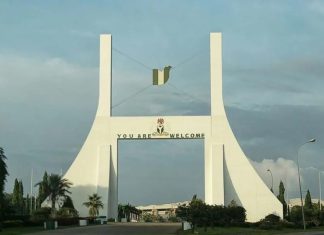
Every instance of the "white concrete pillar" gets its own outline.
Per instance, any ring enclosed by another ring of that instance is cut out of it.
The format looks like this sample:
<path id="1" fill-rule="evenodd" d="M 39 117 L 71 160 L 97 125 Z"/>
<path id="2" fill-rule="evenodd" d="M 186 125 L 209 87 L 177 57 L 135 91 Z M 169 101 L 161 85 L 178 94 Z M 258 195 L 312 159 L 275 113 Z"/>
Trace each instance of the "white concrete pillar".
<path id="1" fill-rule="evenodd" d="M 111 96 L 112 66 L 112 38 L 110 34 L 102 34 L 104 35 L 100 35 L 100 57 L 99 80 L 99 101 L 96 116 L 111 116 Z"/>
<path id="2" fill-rule="evenodd" d="M 97 188 L 97 194 L 100 196 L 104 206 L 103 209 L 103 213 L 105 216 L 108 211 L 109 205 L 108 206 L 109 198 L 108 187 L 110 179 L 110 174 L 111 150 L 111 146 L 109 145 L 100 145 L 102 146 L 98 146 L 97 165 L 97 180 L 96 184 Z"/>
<path id="3" fill-rule="evenodd" d="M 118 151 L 117 140 L 116 140 L 112 143 L 111 148 L 111 153 L 110 174 L 109 193 L 109 201 L 108 214 L 108 218 L 115 218 L 115 220 L 118 216 L 118 164 Z"/>
<path id="4" fill-rule="evenodd" d="M 207 136 L 204 141 L 204 170 L 205 180 L 204 178 L 205 184 L 205 202 L 208 204 L 212 204 L 212 174 L 211 150 L 212 152 L 211 147 L 210 140 Z"/>
<path id="5" fill-rule="evenodd" d="M 213 144 L 212 147 L 211 156 L 212 180 L 211 178 L 212 186 L 212 194 L 211 199 L 212 197 L 212 203 L 210 204 L 224 205 L 224 145 L 220 144 Z"/>
<path id="6" fill-rule="evenodd" d="M 225 113 L 224 110 L 223 98 L 222 93 L 222 34 L 220 33 L 210 33 L 210 65 L 211 93 L 211 116 L 214 116 Z"/>

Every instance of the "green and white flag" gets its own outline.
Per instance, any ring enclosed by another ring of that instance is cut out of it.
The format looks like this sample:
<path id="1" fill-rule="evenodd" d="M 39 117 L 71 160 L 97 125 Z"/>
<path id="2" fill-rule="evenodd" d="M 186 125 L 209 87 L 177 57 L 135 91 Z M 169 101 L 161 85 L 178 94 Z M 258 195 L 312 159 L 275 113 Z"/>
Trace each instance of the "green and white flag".
<path id="1" fill-rule="evenodd" d="M 153 69 L 153 85 L 161 85 L 165 84 L 168 80 L 169 79 L 170 71 L 172 67 L 170 66 L 165 66 L 163 70 L 155 69 Z"/>

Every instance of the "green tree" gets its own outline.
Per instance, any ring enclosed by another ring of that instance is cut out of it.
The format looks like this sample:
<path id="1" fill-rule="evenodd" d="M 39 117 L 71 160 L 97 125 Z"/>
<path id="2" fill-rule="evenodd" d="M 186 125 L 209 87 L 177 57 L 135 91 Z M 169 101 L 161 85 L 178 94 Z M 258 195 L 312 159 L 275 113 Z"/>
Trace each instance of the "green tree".
<path id="1" fill-rule="evenodd" d="M 29 213 L 31 216 L 37 207 L 37 198 L 35 196 L 31 196 L 30 200 L 31 202 L 30 201 L 30 206 L 26 212 L 30 212 Z"/>
<path id="2" fill-rule="evenodd" d="M 118 207 L 118 219 L 120 222 L 121 218 L 126 218 L 129 223 L 131 219 L 131 214 L 136 215 L 136 219 L 141 213 L 142 212 L 135 207 L 136 206 L 130 205 L 129 203 L 127 204 L 119 204 Z"/>
<path id="3" fill-rule="evenodd" d="M 5 217 L 8 215 L 14 215 L 15 213 L 15 209 L 12 203 L 12 194 L 4 193 L 4 196 L 3 213 Z"/>
<path id="4" fill-rule="evenodd" d="M 185 221 L 187 221 L 191 224 L 192 228 L 192 232 L 194 232 L 197 226 L 203 226 L 206 230 L 208 225 L 214 227 L 215 225 L 224 226 L 228 226 L 234 224 L 244 223 L 246 219 L 246 210 L 242 207 L 237 205 L 235 201 L 232 201 L 228 207 L 213 205 L 207 205 L 201 200 L 194 197 L 188 205 L 182 205 L 177 208 L 176 212 L 176 216 L 180 218 Z"/>
<path id="5" fill-rule="evenodd" d="M 0 147 L 0 222 L 2 219 L 5 205 L 4 204 L 4 188 L 6 180 L 6 177 L 9 175 L 7 170 L 7 166 L 5 162 L 6 158 L 4 151 L 2 147 Z"/>
<path id="6" fill-rule="evenodd" d="M 279 194 L 277 196 L 278 200 L 282 203 L 283 207 L 283 214 L 284 216 L 288 216 L 287 213 L 287 204 L 285 200 L 284 193 L 285 193 L 285 189 L 284 185 L 282 181 L 280 181 L 279 188 Z"/>
<path id="7" fill-rule="evenodd" d="M 19 194 L 18 192 L 19 203 L 22 204 L 23 200 L 23 195 L 24 193 L 23 184 L 21 180 L 18 182 L 18 190 Z"/>
<path id="8" fill-rule="evenodd" d="M 188 221 L 192 224 L 193 232 L 195 231 L 196 227 L 200 224 L 201 224 L 205 225 L 205 221 L 207 216 L 207 210 L 206 205 L 202 200 L 197 198 L 195 194 L 194 196 L 189 204 L 189 216 L 190 214 Z"/>
<path id="9" fill-rule="evenodd" d="M 95 193 L 93 194 L 88 196 L 88 201 L 83 203 L 83 205 L 89 208 L 89 215 L 90 217 L 94 217 L 99 215 L 99 209 L 102 208 L 103 208 L 103 204 L 101 200 L 101 199 L 102 198 Z"/>
<path id="10" fill-rule="evenodd" d="M 38 192 L 37 205 L 38 203 L 37 207 L 40 208 L 41 206 L 41 204 L 46 198 L 48 196 L 46 191 L 46 187 L 48 184 L 48 175 L 46 171 L 45 170 L 43 177 L 43 178 L 39 185 Z"/>
<path id="11" fill-rule="evenodd" d="M 73 202 L 70 196 L 66 196 L 65 200 L 62 206 L 62 208 L 66 208 L 75 209 Z"/>
<path id="12" fill-rule="evenodd" d="M 192 227 L 192 231 L 193 233 L 198 225 L 202 225 L 206 228 L 209 218 L 209 206 L 207 206 L 200 198 L 199 200 L 195 194 L 189 204 L 190 205 L 183 205 L 178 207 L 176 211 L 176 215 L 182 219 L 189 222 Z"/>
<path id="13" fill-rule="evenodd" d="M 29 195 L 28 193 L 25 199 L 24 208 L 24 210 L 27 212 L 29 212 L 31 207 L 31 200 L 29 196 Z"/>
<path id="14" fill-rule="evenodd" d="M 118 221 L 120 222 L 122 218 L 125 218 L 125 213 L 124 206 L 126 205 L 118 204 Z"/>
<path id="15" fill-rule="evenodd" d="M 246 218 L 246 211 L 243 207 L 239 206 L 227 206 L 229 207 L 225 207 L 225 212 L 228 218 L 227 224 L 235 223 L 241 223 L 245 222 Z"/>
<path id="16" fill-rule="evenodd" d="M 304 204 L 305 208 L 310 209 L 314 208 L 313 207 L 311 197 L 310 192 L 308 189 L 305 199 L 305 206 Z"/>
<path id="17" fill-rule="evenodd" d="M 23 193 L 24 195 L 23 184 L 21 180 L 18 183 L 18 201 L 19 211 L 22 215 L 24 212 L 24 200 Z M 26 213 L 28 211 L 27 209 Z"/>
<path id="18" fill-rule="evenodd" d="M 19 203 L 19 183 L 17 178 L 16 178 L 14 183 L 14 187 L 12 197 L 12 202 L 13 206 L 18 207 Z"/>
<path id="19" fill-rule="evenodd" d="M 14 187 L 12 197 L 12 204 L 14 207 L 17 215 L 18 214 L 22 214 L 27 210 L 24 210 L 24 206 L 23 189 L 23 184 L 21 180 L 17 181 L 19 180 L 16 178 L 14 183 Z"/>
<path id="20" fill-rule="evenodd" d="M 318 211 L 305 207 L 304 210 L 305 219 L 306 223 L 312 224 L 315 225 L 319 225 L 320 222 L 319 215 Z M 302 225 L 302 219 L 301 206 L 293 206 L 291 209 L 290 216 L 290 220 L 296 224 Z"/>
<path id="21" fill-rule="evenodd" d="M 176 210 L 176 216 L 180 218 L 185 221 L 188 221 L 189 214 L 190 210 L 189 212 L 189 206 L 184 204 L 183 205 L 179 205 L 177 209 Z"/>
<path id="22" fill-rule="evenodd" d="M 147 213 L 143 213 L 142 216 L 142 220 L 147 223 L 149 222 L 153 222 L 154 220 L 154 216 L 151 214 Z"/>
<path id="23" fill-rule="evenodd" d="M 73 201 L 72 200 L 70 196 L 66 196 L 66 197 L 64 201 L 62 206 L 57 213 L 57 216 L 63 218 L 71 218 L 78 217 L 79 213 L 78 212 L 74 207 Z"/>
<path id="24" fill-rule="evenodd" d="M 48 197 L 51 202 L 52 213 L 54 213 L 55 209 L 55 205 L 57 201 L 61 198 L 65 198 L 65 197 L 72 192 L 68 191 L 72 184 L 71 182 L 59 175 L 55 174 L 50 174 L 45 181 L 41 181 L 35 185 L 38 186 L 42 185 L 44 191 L 46 196 L 45 198 Z"/>

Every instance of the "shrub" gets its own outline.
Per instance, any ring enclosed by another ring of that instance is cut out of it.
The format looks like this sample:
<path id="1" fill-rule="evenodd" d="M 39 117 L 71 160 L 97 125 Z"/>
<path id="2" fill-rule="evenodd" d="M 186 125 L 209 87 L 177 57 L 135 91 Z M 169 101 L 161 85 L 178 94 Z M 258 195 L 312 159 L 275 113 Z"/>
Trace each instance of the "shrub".
<path id="1" fill-rule="evenodd" d="M 24 221 L 24 226 L 43 226 L 43 224 L 44 220 L 40 221 L 42 220 L 36 220 L 38 221 L 34 220 L 31 220 L 29 219 Z"/>
<path id="2" fill-rule="evenodd" d="M 75 209 L 73 202 L 70 196 L 66 196 L 66 197 L 62 206 L 62 208 L 68 208 Z"/>
<path id="3" fill-rule="evenodd" d="M 296 228 L 296 225 L 293 223 L 286 220 L 282 220 L 278 223 L 280 223 L 282 227 L 287 228 Z"/>
<path id="4" fill-rule="evenodd" d="M 274 214 L 270 214 L 268 215 L 263 219 L 266 221 L 270 223 L 275 224 L 280 222 L 280 216 Z"/>
<path id="5" fill-rule="evenodd" d="M 168 222 L 177 223 L 175 222 L 180 222 L 181 221 L 180 218 L 179 218 L 175 216 L 171 216 L 168 218 Z"/>
<path id="6" fill-rule="evenodd" d="M 306 225 L 307 227 L 318 226 L 321 224 L 321 216 L 320 212 L 314 209 L 304 208 L 305 219 Z M 290 217 L 291 222 L 295 223 L 297 226 L 301 227 L 303 224 L 301 207 L 299 206 L 295 206 L 291 208 Z"/>
<path id="7" fill-rule="evenodd" d="M 203 227 L 212 226 L 230 226 L 232 225 L 237 226 L 244 223 L 246 219 L 246 211 L 243 207 L 239 206 L 233 200 L 228 207 L 221 206 L 215 205 L 207 205 L 201 200 L 194 197 L 192 201 L 191 201 L 189 205 L 183 205 L 178 207 L 176 211 L 176 215 L 182 219 L 189 222 L 193 227 L 200 226 L 205 226 Z"/>
<path id="8" fill-rule="evenodd" d="M 322 226 L 324 223 L 324 211 L 320 211 L 319 214 L 319 219 Z"/>
<path id="9" fill-rule="evenodd" d="M 260 229 L 269 230 L 278 230 L 282 229 L 282 227 L 279 223 L 277 224 L 273 224 L 266 221 L 264 221 L 260 223 L 259 227 Z"/>
<path id="10" fill-rule="evenodd" d="M 277 230 L 282 229 L 282 224 L 280 222 L 280 217 L 274 214 L 268 214 L 264 219 L 260 220 L 258 227 L 261 229 L 270 230 Z"/>
<path id="11" fill-rule="evenodd" d="M 166 222 L 166 219 L 164 218 L 160 215 L 155 215 L 145 212 L 147 213 L 144 213 L 140 215 L 140 219 L 138 219 L 142 222 L 149 222 L 147 223 L 154 222 L 158 222 L 163 223 L 161 222 Z"/>
<path id="12" fill-rule="evenodd" d="M 245 222 L 246 218 L 246 211 L 243 207 L 239 206 L 232 206 L 230 207 L 226 207 L 225 209 L 225 213 L 227 216 L 229 224 L 234 223 L 241 223 Z"/>
<path id="13" fill-rule="evenodd" d="M 95 219 L 95 217 L 83 217 L 78 219 L 86 219 L 87 220 L 89 225 L 91 225 L 96 224 Z"/>
<path id="14" fill-rule="evenodd" d="M 162 222 L 160 223 L 165 222 L 165 219 L 161 216 L 159 215 L 158 214 L 154 220 L 154 222 Z"/>
<path id="15" fill-rule="evenodd" d="M 302 216 L 301 207 L 299 206 L 295 206 L 291 208 L 290 217 L 291 222 L 295 223 L 296 225 L 299 224 L 301 225 L 302 223 Z"/>
<path id="16" fill-rule="evenodd" d="M 44 208 L 40 208 L 35 211 L 34 212 L 32 215 L 31 219 L 32 221 L 36 221 L 43 220 L 41 221 L 48 220 L 50 218 L 51 212 L 51 208 L 45 207 Z"/>
<path id="17" fill-rule="evenodd" d="M 75 217 L 73 218 L 58 218 L 56 219 L 58 223 L 59 226 L 65 226 L 78 225 L 79 223 L 79 218 Z"/>
<path id="18" fill-rule="evenodd" d="M 227 222 L 228 220 L 225 211 L 225 207 L 221 206 L 213 205 L 215 206 L 210 206 L 209 214 L 210 218 L 210 223 L 212 226 L 216 225 L 220 226 L 224 226 Z"/>
<path id="19" fill-rule="evenodd" d="M 142 220 L 145 222 L 153 222 L 153 218 L 154 219 L 152 214 L 147 213 L 143 213 L 142 216 Z"/>
<path id="20" fill-rule="evenodd" d="M 5 228 L 14 227 L 22 227 L 24 224 L 25 223 L 21 220 L 6 220 L 2 222 L 2 226 Z"/>
<path id="21" fill-rule="evenodd" d="M 6 215 L 5 218 L 5 220 L 20 220 L 24 221 L 29 219 L 31 217 L 28 215 Z"/>
<path id="22" fill-rule="evenodd" d="M 67 208 L 63 207 L 64 208 L 59 208 L 61 209 L 57 212 L 56 216 L 59 218 L 71 218 L 78 217 L 79 215 L 78 211 L 75 209 L 71 208 Z"/>
<path id="23" fill-rule="evenodd" d="M 115 222 L 115 219 L 114 218 L 110 218 L 106 221 L 109 222 Z"/>

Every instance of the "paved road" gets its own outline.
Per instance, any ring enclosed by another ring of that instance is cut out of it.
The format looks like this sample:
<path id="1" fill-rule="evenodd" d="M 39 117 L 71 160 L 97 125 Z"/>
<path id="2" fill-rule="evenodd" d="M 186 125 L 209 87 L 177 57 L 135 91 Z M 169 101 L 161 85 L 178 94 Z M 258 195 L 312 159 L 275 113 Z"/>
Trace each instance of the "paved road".
<path id="1" fill-rule="evenodd" d="M 71 235 L 77 234 L 84 235 L 96 234 L 94 235 L 108 235 L 106 234 L 113 235 L 161 235 L 176 234 L 177 229 L 181 228 L 181 224 L 175 223 L 170 224 L 166 223 L 161 224 L 159 223 L 110 223 L 106 225 L 89 226 L 83 227 L 68 228 L 64 229 L 52 230 L 36 233 L 38 235 L 62 235 L 66 234 Z"/>
<path id="2" fill-rule="evenodd" d="M 324 235 L 324 231 L 307 231 L 309 232 L 303 232 L 289 233 L 281 234 L 284 235 Z M 279 233 L 278 235 L 280 235 Z"/>

